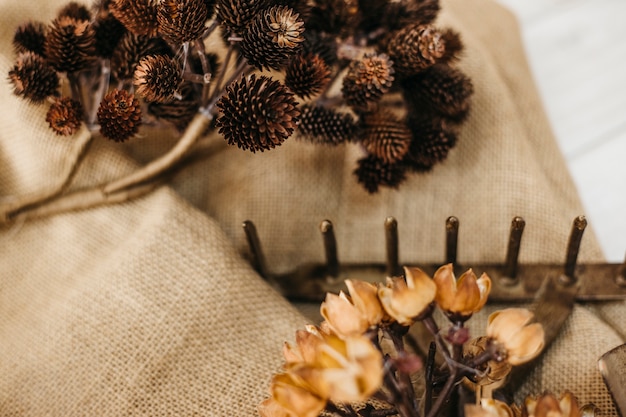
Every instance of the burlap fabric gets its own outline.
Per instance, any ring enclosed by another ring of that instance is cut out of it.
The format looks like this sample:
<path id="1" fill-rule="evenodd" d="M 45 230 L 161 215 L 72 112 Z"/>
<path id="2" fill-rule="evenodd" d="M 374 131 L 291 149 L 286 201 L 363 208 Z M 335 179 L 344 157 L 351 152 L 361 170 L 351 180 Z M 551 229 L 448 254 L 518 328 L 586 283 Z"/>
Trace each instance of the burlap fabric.
<path id="1" fill-rule="evenodd" d="M 461 219 L 459 259 L 465 263 L 502 260 L 511 218 L 520 214 L 527 220 L 521 262 L 562 261 L 572 219 L 583 211 L 536 94 L 514 20 L 509 13 L 487 0 L 448 0 L 440 20 L 462 32 L 467 48 L 461 66 L 473 78 L 476 90 L 472 114 L 448 160 L 429 175 L 411 178 L 401 189 L 370 196 L 361 189 L 351 173 L 361 152 L 356 148 L 319 149 L 293 139 L 273 152 L 254 155 L 229 148 L 178 176 L 172 185 L 132 202 L 20 224 L 0 230 L 0 416 L 254 415 L 256 404 L 266 395 L 266 383 L 280 364 L 280 347 L 306 319 L 267 285 L 238 256 L 243 244 L 241 221 L 251 218 L 257 224 L 272 271 L 286 271 L 303 262 L 323 259 L 317 228 L 318 221 L 329 217 L 336 225 L 340 259 L 347 261 L 379 261 L 383 260 L 382 222 L 392 214 L 400 223 L 401 260 L 407 263 L 440 262 L 443 252 L 443 220 L 452 213 Z M 622 303 L 601 306 L 577 306 L 560 337 L 522 389 L 527 392 L 572 390 L 584 402 L 594 401 L 607 416 L 615 413 L 595 367 L 601 353 L 624 341 L 602 316 L 620 331 L 626 311 Z M 45 108 L 34 106 L 12 96 L 9 84 L 0 87 L 0 194 L 5 200 L 40 190 L 60 180 L 66 158 L 72 151 L 73 139 L 54 137 L 44 123 Z M 143 160 L 172 144 L 171 132 L 148 132 L 131 147 L 119 147 L 97 140 L 76 182 L 80 185 L 115 177 L 134 168 L 133 158 Z M 29 19 L 48 21 L 63 1 L 0 1 L 0 65 L 5 74 L 14 61 L 10 40 L 17 24 Z M 591 230 L 587 230 L 581 250 L 580 261 L 602 260 L 602 254 Z"/>

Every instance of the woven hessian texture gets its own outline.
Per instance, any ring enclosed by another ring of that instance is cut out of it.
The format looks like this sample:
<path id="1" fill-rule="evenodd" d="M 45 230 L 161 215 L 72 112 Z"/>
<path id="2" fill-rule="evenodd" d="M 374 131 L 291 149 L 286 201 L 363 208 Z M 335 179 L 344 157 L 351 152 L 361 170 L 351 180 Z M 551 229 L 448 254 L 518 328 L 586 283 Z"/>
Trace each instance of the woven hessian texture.
<path id="1" fill-rule="evenodd" d="M 128 203 L 57 216 L 0 230 L 0 416 L 86 416 L 255 415 L 256 404 L 266 395 L 269 378 L 279 367 L 281 346 L 306 322 L 297 310 L 274 292 L 244 262 L 237 252 L 243 249 L 242 220 L 254 219 L 273 271 L 286 271 L 301 263 L 323 259 L 317 224 L 326 217 L 335 223 L 341 261 L 368 262 L 384 260 L 383 221 L 390 214 L 399 220 L 402 263 L 440 262 L 443 255 L 443 222 L 449 214 L 460 217 L 459 261 L 466 263 L 503 260 L 511 217 L 521 214 L 527 222 L 521 254 L 521 262 L 562 261 L 572 219 L 583 212 L 578 197 L 545 117 L 526 63 L 516 25 L 509 13 L 487 0 L 450 0 L 443 3 L 442 22 L 462 32 L 467 48 L 460 65 L 473 79 L 476 92 L 471 116 L 449 158 L 430 175 L 413 177 L 398 190 L 369 196 L 356 182 L 352 172 L 361 153 L 357 147 L 319 148 L 291 139 L 277 150 L 254 155 L 231 147 L 176 178 L 173 191 L 165 187 L 144 198 Z M 616 414 L 595 367 L 599 355 L 624 341 L 607 323 L 622 327 L 626 316 L 623 302 L 602 306 L 577 306 L 560 337 L 521 391 L 532 393 L 570 389 L 584 402 L 594 401 L 608 417 Z M 8 82 L 0 86 L 0 197 L 6 199 L 43 189 L 59 181 L 74 141 L 52 135 L 44 122 L 46 106 L 33 106 L 13 96 Z M 0 0 L 0 69 L 5 75 L 15 59 L 10 42 L 15 26 L 30 19 L 48 22 L 63 0 L 32 1 Z M 78 186 L 118 177 L 134 167 L 121 147 L 97 139 L 77 181 Z M 153 147 L 135 154 L 140 160 L 173 144 L 171 133 L 149 132 L 136 143 Z M 582 262 L 603 259 L 591 227 L 585 234 L 580 255 Z M 487 314 L 482 314 L 475 326 L 482 328 Z"/>

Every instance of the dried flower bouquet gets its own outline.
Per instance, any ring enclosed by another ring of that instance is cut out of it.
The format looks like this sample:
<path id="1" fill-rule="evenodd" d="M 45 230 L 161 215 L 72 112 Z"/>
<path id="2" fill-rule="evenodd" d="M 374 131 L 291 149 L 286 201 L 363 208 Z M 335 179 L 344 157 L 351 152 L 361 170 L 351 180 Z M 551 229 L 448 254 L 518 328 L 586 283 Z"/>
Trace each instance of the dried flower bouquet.
<path id="1" fill-rule="evenodd" d="M 434 25 L 440 7 L 437 0 L 252 0 L 98 0 L 91 8 L 70 1 L 49 24 L 30 20 L 17 28 L 13 41 L 18 60 L 8 73 L 15 94 L 32 102 L 49 105 L 46 120 L 52 130 L 62 136 L 74 135 L 75 152 L 62 181 L 55 187 L 0 206 L 1 223 L 128 199 L 146 193 L 163 182 L 170 173 L 209 153 L 217 146 L 200 140 L 215 128 L 228 144 L 253 152 L 273 149 L 297 132 L 298 137 L 320 145 L 359 144 L 365 153 L 355 170 L 356 179 L 372 194 L 382 187 L 396 187 L 412 172 L 425 172 L 444 159 L 455 144 L 459 127 L 469 112 L 472 85 L 468 77 L 453 66 L 463 47 L 458 33 Z M 68 191 L 97 131 L 111 141 L 124 142 L 136 136 L 143 124 L 169 124 L 181 134 L 170 151 L 127 176 L 85 189 Z"/>
<path id="2" fill-rule="evenodd" d="M 312 417 L 320 415 L 350 417 L 398 416 L 405 417 L 452 415 L 475 417 L 504 417 L 525 416 L 548 417 L 594 415 L 596 411 L 591 404 L 580 409 L 573 393 L 566 392 L 559 398 L 550 393 L 528 398 L 520 407 L 495 390 L 505 385 L 513 367 L 527 363 L 538 356 L 544 347 L 544 330 L 541 324 L 533 321 L 533 312 L 522 308 L 509 308 L 492 313 L 489 317 L 485 336 L 471 337 L 465 323 L 485 305 L 491 288 L 491 279 L 484 273 L 478 278 L 470 268 L 456 280 L 451 263 L 439 268 L 432 278 L 418 268 L 404 268 L 404 276 L 388 278 L 385 285 L 346 279 L 348 293 L 328 294 L 319 309 L 324 320 L 319 326 L 310 325 L 295 333 L 295 346 L 286 342 L 283 348 L 284 364 L 282 370 L 273 376 L 270 385 L 270 396 L 258 406 L 261 417 Z M 424 327 L 432 340 L 427 355 L 418 355 L 421 345 L 409 328 L 419 323 Z M 434 318 L 437 309 L 448 322 L 447 327 L 440 327 Z"/>

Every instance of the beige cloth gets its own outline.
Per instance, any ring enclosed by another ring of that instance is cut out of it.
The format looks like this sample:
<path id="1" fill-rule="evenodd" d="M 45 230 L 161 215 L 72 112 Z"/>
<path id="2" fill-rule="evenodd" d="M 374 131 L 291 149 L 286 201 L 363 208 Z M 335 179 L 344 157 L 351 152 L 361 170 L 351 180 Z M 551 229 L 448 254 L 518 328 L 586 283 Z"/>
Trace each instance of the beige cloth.
<path id="1" fill-rule="evenodd" d="M 520 261 L 525 262 L 562 261 L 572 219 L 583 212 L 574 187 L 541 108 L 512 15 L 488 0 L 445 0 L 441 21 L 461 31 L 467 47 L 461 66 L 473 79 L 476 91 L 471 115 L 447 161 L 428 175 L 413 177 L 397 191 L 387 189 L 372 197 L 357 184 L 352 173 L 361 150 L 353 146 L 327 150 L 291 139 L 277 150 L 254 155 L 231 147 L 176 177 L 172 189 L 164 188 L 133 202 L 35 221 L 0 230 L 0 416 L 254 415 L 256 405 L 266 394 L 266 383 L 279 365 L 281 344 L 306 322 L 303 316 L 262 281 L 239 256 L 245 245 L 240 223 L 248 218 L 256 222 L 272 271 L 287 271 L 301 263 L 323 259 L 317 224 L 324 218 L 332 219 L 336 227 L 341 261 L 383 261 L 384 252 L 382 224 L 392 214 L 400 224 L 401 262 L 416 264 L 443 260 L 443 222 L 450 214 L 460 218 L 459 261 L 466 263 L 503 260 L 511 217 L 521 214 L 527 221 Z M 6 199 L 41 189 L 58 180 L 73 140 L 52 135 L 44 122 L 45 109 L 15 98 L 7 84 L 0 88 L 0 195 Z M 572 390 L 583 402 L 594 401 L 606 415 L 616 415 L 595 366 L 600 354 L 623 342 L 619 335 L 585 306 L 577 306 L 562 335 L 522 390 L 531 392 Z M 140 161 L 171 146 L 173 137 L 149 131 L 132 146 L 115 146 L 98 139 L 77 181 L 83 184 L 118 176 L 135 166 L 125 151 Z M 5 74 L 14 61 L 10 39 L 17 24 L 29 19 L 48 21 L 63 1 L 0 1 L 0 64 Z M 592 229 L 586 231 L 580 254 L 581 262 L 603 259 Z M 626 318 L 623 302 L 604 308 L 618 325 Z"/>

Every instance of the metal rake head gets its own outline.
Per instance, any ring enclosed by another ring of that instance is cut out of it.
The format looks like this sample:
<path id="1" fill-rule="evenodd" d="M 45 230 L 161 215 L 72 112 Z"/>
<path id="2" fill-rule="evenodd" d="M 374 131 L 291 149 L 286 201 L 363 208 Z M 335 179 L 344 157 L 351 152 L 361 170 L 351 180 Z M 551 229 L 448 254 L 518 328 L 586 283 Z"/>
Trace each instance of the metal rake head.
<path id="1" fill-rule="evenodd" d="M 485 272 L 493 279 L 489 302 L 524 302 L 533 300 L 544 282 L 550 278 L 562 285 L 576 290 L 576 300 L 605 300 L 626 299 L 626 264 L 595 263 L 591 264 L 578 264 L 577 260 L 581 242 L 587 222 L 584 216 L 574 218 L 563 264 L 519 264 L 518 259 L 525 222 L 523 218 L 517 217 L 512 219 L 506 256 L 503 263 L 489 264 L 471 264 L 472 268 L 478 272 Z M 290 272 L 282 274 L 273 274 L 268 268 L 254 223 L 248 220 L 243 223 L 253 266 L 261 276 L 278 288 L 284 296 L 291 299 L 321 301 L 327 292 L 337 292 L 344 288 L 344 279 L 351 278 L 372 282 L 382 282 L 386 276 L 398 276 L 404 274 L 398 260 L 398 226 L 395 218 L 389 216 L 384 223 L 386 246 L 386 264 L 367 263 L 340 264 L 337 254 L 337 244 L 332 223 L 328 220 L 321 221 L 320 227 L 326 262 L 300 265 Z M 464 266 L 457 264 L 457 251 L 459 220 L 452 215 L 445 222 L 445 256 L 442 264 L 418 265 L 430 275 L 443 264 L 452 263 L 461 271 Z"/>

